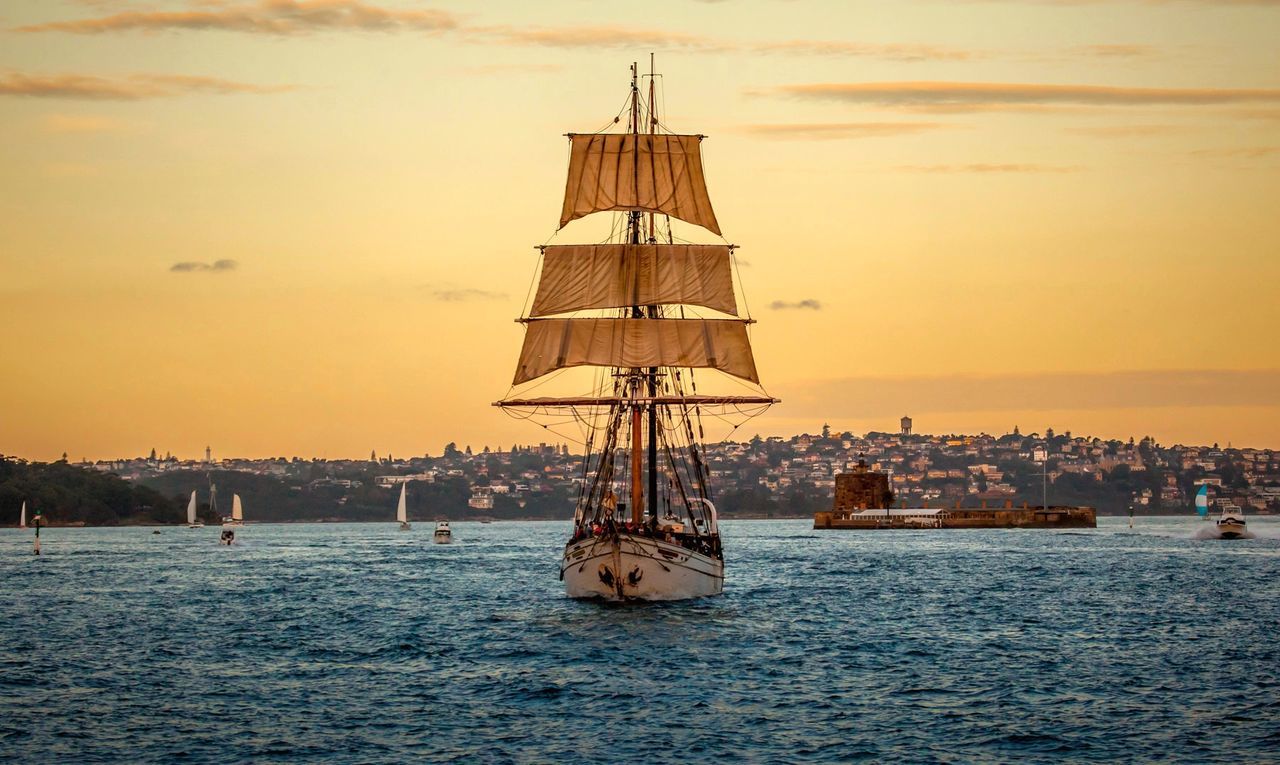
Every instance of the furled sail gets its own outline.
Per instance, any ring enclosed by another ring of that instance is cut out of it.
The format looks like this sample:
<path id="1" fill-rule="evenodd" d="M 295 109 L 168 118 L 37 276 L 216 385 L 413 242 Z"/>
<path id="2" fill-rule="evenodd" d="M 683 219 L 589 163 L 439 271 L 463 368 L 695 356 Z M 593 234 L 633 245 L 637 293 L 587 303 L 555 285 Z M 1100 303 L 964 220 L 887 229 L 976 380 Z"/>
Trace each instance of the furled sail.
<path id="1" fill-rule="evenodd" d="M 187 522 L 189 525 L 197 523 L 196 522 L 197 498 L 196 491 L 193 490 L 187 507 Z"/>
<path id="2" fill-rule="evenodd" d="M 531 312 L 534 317 L 580 310 L 667 304 L 699 305 L 737 316 L 730 260 L 731 247 L 724 245 L 649 244 L 600 244 L 545 247 L 541 276 Z"/>
<path id="3" fill-rule="evenodd" d="M 241 499 L 238 494 L 233 494 L 233 501 L 232 516 L 233 520 L 243 520 L 243 515 Z"/>
<path id="4" fill-rule="evenodd" d="M 663 366 L 713 368 L 754 383 L 759 382 L 745 324 L 742 320 L 716 319 L 629 319 L 583 318 L 579 319 L 542 319 L 529 321 L 519 363 L 513 384 L 519 385 L 558 369 L 586 365 L 638 368 Z"/>
<path id="5" fill-rule="evenodd" d="M 708 229 L 717 235 L 721 233 L 707 192 L 700 154 L 700 136 L 659 134 L 573 134 L 568 178 L 560 223 L 560 228 L 571 221 L 599 211 L 632 210 L 665 214 Z"/>

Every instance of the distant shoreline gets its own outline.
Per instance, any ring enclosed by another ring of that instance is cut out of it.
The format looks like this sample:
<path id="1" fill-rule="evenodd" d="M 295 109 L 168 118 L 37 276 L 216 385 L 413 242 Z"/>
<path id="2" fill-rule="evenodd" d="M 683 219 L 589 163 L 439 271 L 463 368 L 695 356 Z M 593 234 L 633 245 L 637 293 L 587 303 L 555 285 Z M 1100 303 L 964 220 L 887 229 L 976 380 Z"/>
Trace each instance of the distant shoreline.
<path id="1" fill-rule="evenodd" d="M 315 524 L 343 524 L 396 525 L 395 519 L 377 520 L 310 519 L 310 520 L 245 521 L 245 527 L 261 526 Z M 125 523 L 109 525 L 94 525 L 82 523 L 58 524 L 42 524 L 41 529 L 118 528 L 186 528 L 186 523 L 169 524 L 161 523 Z M 812 520 L 812 515 L 773 516 L 753 515 L 745 515 L 719 519 L 723 522 L 748 521 L 765 521 Z M 525 519 L 492 519 L 487 524 L 534 523 L 570 523 L 572 519 L 529 518 Z M 1135 514 L 1134 518 L 1199 519 L 1195 514 Z M 471 519 L 448 519 L 450 523 L 462 523 L 482 525 L 487 522 Z M 1098 517 L 1121 518 L 1128 517 L 1127 513 L 1099 513 Z M 1274 514 L 1255 512 L 1248 517 L 1262 518 L 1279 517 Z M 24 529 L 15 525 L 7 525 L 0 528 L 29 531 L 34 530 L 34 526 L 28 526 Z M 410 523 L 431 524 L 434 520 L 411 520 Z M 209 528 L 219 528 L 221 524 L 204 524 Z"/>

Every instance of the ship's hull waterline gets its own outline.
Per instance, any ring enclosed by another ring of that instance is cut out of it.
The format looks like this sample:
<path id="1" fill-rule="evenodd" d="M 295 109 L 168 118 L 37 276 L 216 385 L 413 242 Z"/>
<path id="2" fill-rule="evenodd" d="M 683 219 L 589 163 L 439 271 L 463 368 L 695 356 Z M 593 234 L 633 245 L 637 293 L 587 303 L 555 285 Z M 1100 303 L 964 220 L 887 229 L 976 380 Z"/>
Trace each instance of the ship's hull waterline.
<path id="1" fill-rule="evenodd" d="M 651 538 L 623 533 L 613 536 L 587 538 L 567 544 L 560 569 L 568 597 L 612 601 L 652 601 L 679 600 L 719 595 L 723 592 L 724 565 L 722 560 L 690 550 L 680 545 Z"/>

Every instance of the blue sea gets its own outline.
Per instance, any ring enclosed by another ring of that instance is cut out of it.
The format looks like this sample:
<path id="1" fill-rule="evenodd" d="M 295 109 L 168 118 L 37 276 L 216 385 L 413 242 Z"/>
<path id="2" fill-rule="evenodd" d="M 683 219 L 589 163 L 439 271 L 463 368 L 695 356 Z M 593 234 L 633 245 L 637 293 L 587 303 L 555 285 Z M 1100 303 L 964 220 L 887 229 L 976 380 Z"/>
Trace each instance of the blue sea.
<path id="1" fill-rule="evenodd" d="M 1249 518 L 1256 539 L 1229 542 L 1194 538 L 1204 524 L 1192 518 L 1101 519 L 1099 530 L 814 532 L 807 521 L 725 522 L 727 581 L 723 597 L 690 602 L 613 606 L 567 600 L 556 574 L 567 523 L 455 523 L 456 545 L 433 546 L 429 522 L 403 534 L 392 524 L 249 525 L 235 548 L 217 546 L 218 528 L 45 529 L 43 557 L 31 555 L 31 531 L 0 530 L 0 760 L 8 762 L 234 763 L 573 762 L 1151 762 L 1226 763 L 1280 761 L 1280 519 Z"/>

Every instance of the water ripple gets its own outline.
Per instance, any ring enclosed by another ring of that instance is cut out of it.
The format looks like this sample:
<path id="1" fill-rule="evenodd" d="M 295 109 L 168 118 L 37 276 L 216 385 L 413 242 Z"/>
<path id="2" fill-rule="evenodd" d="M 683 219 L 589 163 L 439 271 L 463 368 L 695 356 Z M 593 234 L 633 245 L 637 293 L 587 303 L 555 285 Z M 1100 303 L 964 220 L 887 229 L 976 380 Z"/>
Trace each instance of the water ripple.
<path id="1" fill-rule="evenodd" d="M 1256 540 L 1199 540 L 1194 519 L 1104 523 L 1097 532 L 990 531 L 818 534 L 802 522 L 726 522 L 727 586 L 723 598 L 618 608 L 566 600 L 554 572 L 566 523 L 457 524 L 458 546 L 432 546 L 429 528 L 405 534 L 382 525 L 250 525 L 236 549 L 215 545 L 218 529 L 53 529 L 45 532 L 45 557 L 29 555 L 30 534 L 0 529 L 0 760 L 22 762 L 493 762 L 771 762 L 1150 761 L 1227 762 L 1272 760 L 1280 741 L 1280 645 L 1280 524 L 1250 518 Z"/>

